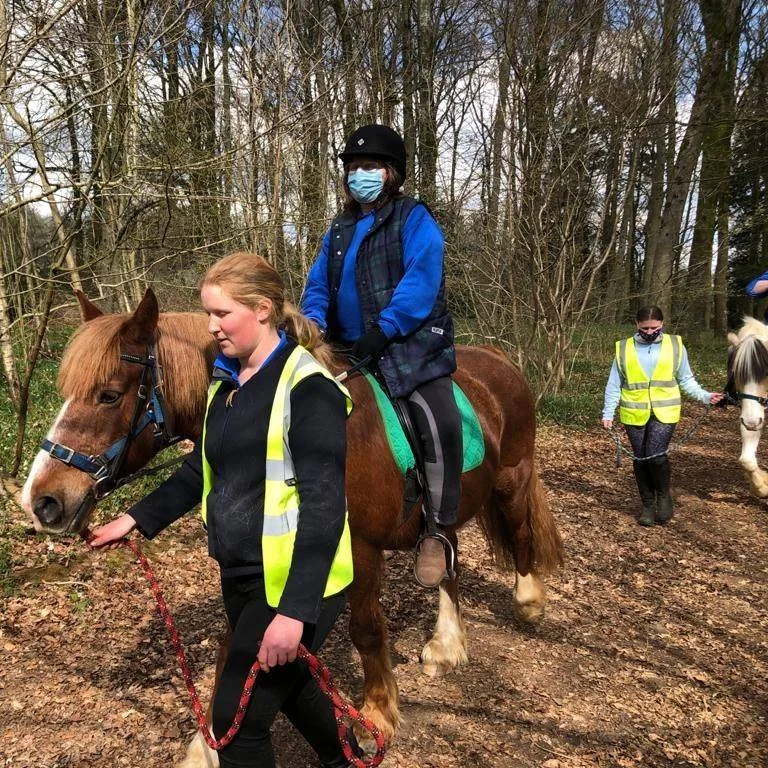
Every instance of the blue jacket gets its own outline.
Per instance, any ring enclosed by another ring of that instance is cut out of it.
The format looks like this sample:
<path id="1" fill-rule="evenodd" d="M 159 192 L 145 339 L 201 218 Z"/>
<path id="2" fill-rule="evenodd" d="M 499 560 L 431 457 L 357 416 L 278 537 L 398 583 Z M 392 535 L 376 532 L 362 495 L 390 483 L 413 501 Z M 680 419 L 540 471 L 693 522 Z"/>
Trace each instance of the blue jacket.
<path id="1" fill-rule="evenodd" d="M 425 206 L 419 205 L 414 208 L 406 219 L 402 234 L 403 260 L 405 273 L 396 288 L 389 305 L 379 314 L 378 325 L 387 337 L 405 336 L 413 331 L 425 320 L 435 303 L 440 286 L 443 270 L 444 238 L 441 230 Z M 375 212 L 372 211 L 358 220 L 352 240 L 345 254 L 337 300 L 337 322 L 343 340 L 353 342 L 360 338 L 365 332 L 359 296 L 355 280 L 355 270 L 359 248 L 365 236 L 373 227 Z M 301 312 L 325 330 L 329 322 L 327 315 L 330 306 L 331 288 L 328 282 L 329 261 L 332 233 L 331 227 L 324 236 L 320 252 L 310 271 L 301 301 Z"/>
<path id="2" fill-rule="evenodd" d="M 419 385 L 452 374 L 456 368 L 452 319 L 446 305 L 442 233 L 425 205 L 412 198 L 401 195 L 369 215 L 358 218 L 347 212 L 337 216 L 324 240 L 324 248 L 312 268 L 302 302 L 302 311 L 327 331 L 332 339 L 353 342 L 377 325 L 390 341 L 377 364 L 391 396 L 407 398 Z"/>
<path id="3" fill-rule="evenodd" d="M 747 295 L 753 298 L 760 298 L 768 295 L 768 291 L 756 292 L 755 287 L 756 283 L 763 280 L 768 280 L 768 271 L 755 278 L 746 286 L 745 291 Z"/>

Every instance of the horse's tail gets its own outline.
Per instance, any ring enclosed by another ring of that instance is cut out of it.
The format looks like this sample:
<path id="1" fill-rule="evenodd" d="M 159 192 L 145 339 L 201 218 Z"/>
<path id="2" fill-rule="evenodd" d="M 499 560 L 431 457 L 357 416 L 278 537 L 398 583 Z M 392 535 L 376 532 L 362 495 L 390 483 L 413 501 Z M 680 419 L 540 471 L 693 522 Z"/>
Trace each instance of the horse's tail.
<path id="1" fill-rule="evenodd" d="M 542 575 L 553 573 L 563 566 L 564 560 L 562 541 L 546 497 L 546 493 L 534 464 L 531 473 L 527 493 L 527 501 L 532 537 L 533 558 L 537 572 Z"/>
<path id="2" fill-rule="evenodd" d="M 547 500 L 544 487 L 538 475 L 535 465 L 532 465 L 525 493 L 526 524 L 530 533 L 530 561 L 536 569 L 537 573 L 544 575 L 554 572 L 563 565 L 563 551 L 562 542 Z M 515 556 L 519 543 L 513 524 L 505 513 L 505 503 L 497 497 L 488 504 L 484 505 L 478 517 L 478 521 L 492 550 L 495 562 L 501 567 L 514 570 L 517 565 Z"/>

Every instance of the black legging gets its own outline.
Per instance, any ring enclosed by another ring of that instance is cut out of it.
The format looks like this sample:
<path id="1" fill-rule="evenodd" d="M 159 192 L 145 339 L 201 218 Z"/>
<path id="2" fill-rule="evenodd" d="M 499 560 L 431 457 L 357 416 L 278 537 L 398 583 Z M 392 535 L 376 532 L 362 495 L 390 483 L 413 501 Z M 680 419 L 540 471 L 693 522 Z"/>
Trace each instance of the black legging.
<path id="1" fill-rule="evenodd" d="M 238 735 L 219 755 L 221 768 L 274 768 L 275 761 L 270 738 L 270 729 L 277 714 L 282 711 L 317 753 L 323 765 L 346 766 L 330 701 L 322 692 L 303 661 L 297 660 L 292 663 L 272 668 L 269 672 L 259 674 L 247 712 Z M 222 672 L 213 706 L 213 726 L 216 737 L 221 739 L 233 721 L 248 671 L 257 657 L 257 644 L 276 613 L 265 600 L 263 577 L 241 576 L 222 579 L 222 590 L 225 607 L 232 631 L 230 652 Z M 305 625 L 302 644 L 314 653 L 319 649 L 345 604 L 344 593 L 324 599 L 320 617 L 315 625 Z"/>
<path id="2" fill-rule="evenodd" d="M 668 424 L 660 422 L 652 414 L 648 422 L 642 426 L 624 425 L 635 456 L 641 458 L 662 453 L 667 450 L 675 429 L 676 423 Z M 667 458 L 660 456 L 653 463 L 663 463 Z"/>
<path id="3" fill-rule="evenodd" d="M 408 406 L 421 441 L 431 508 L 437 522 L 444 525 L 451 525 L 457 521 L 463 460 L 462 428 L 460 415 L 453 392 L 453 385 L 450 377 L 443 377 L 421 385 L 407 398 Z"/>

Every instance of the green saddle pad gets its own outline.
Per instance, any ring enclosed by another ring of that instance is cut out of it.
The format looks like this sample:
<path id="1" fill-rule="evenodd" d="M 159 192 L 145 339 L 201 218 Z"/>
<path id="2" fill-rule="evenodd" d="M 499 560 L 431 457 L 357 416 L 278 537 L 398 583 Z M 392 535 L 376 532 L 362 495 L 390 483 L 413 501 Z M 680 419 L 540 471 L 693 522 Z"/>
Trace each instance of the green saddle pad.
<path id="1" fill-rule="evenodd" d="M 399 470 L 404 475 L 415 463 L 414 456 L 391 401 L 375 377 L 368 373 L 364 374 L 372 389 L 385 426 L 385 430 L 392 453 Z M 482 463 L 485 453 L 484 437 L 476 414 L 468 399 L 456 382 L 452 382 L 454 395 L 461 417 L 462 424 L 463 464 L 462 472 L 470 471 Z"/>

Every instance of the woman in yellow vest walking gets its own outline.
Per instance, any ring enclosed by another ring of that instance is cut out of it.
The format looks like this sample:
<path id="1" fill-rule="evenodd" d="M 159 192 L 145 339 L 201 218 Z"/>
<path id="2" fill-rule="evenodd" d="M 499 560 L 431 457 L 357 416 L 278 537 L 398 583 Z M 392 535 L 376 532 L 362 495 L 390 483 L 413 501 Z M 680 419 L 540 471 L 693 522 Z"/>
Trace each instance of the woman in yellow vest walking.
<path id="1" fill-rule="evenodd" d="M 618 405 L 620 421 L 624 425 L 634 453 L 633 469 L 643 507 L 637 523 L 644 526 L 667 523 L 673 514 L 673 503 L 670 491 L 670 462 L 666 452 L 680 416 L 681 402 L 681 389 L 689 396 L 706 404 L 715 404 L 723 398 L 723 394 L 706 392 L 697 382 L 691 370 L 686 350 L 680 336 L 663 333 L 663 315 L 661 309 L 654 306 L 641 308 L 636 314 L 636 333 L 631 337 L 617 342 L 615 356 L 606 386 L 602 422 L 606 429 L 612 429 L 615 411 Z"/>
<path id="2" fill-rule="evenodd" d="M 177 473 L 125 514 L 95 531 L 91 547 L 108 547 L 136 528 L 149 539 L 201 502 L 210 553 L 220 565 L 223 600 L 232 633 L 230 651 L 217 686 L 213 709 L 213 731 L 221 739 L 234 719 L 248 670 L 257 656 L 266 674 L 260 676 L 238 735 L 219 755 L 221 768 L 272 768 L 275 764 L 269 729 L 281 710 L 309 742 L 326 768 L 348 766 L 339 742 L 332 706 L 303 663 L 295 662 L 299 642 L 312 650 L 318 650 L 345 604 L 345 590 L 352 581 L 352 556 L 345 498 L 346 420 L 352 404 L 347 392 L 312 355 L 323 352 L 317 328 L 285 301 L 281 277 L 265 260 L 253 254 L 235 253 L 213 264 L 202 281 L 201 300 L 209 319 L 209 330 L 220 348 L 209 390 L 202 436 Z"/>

